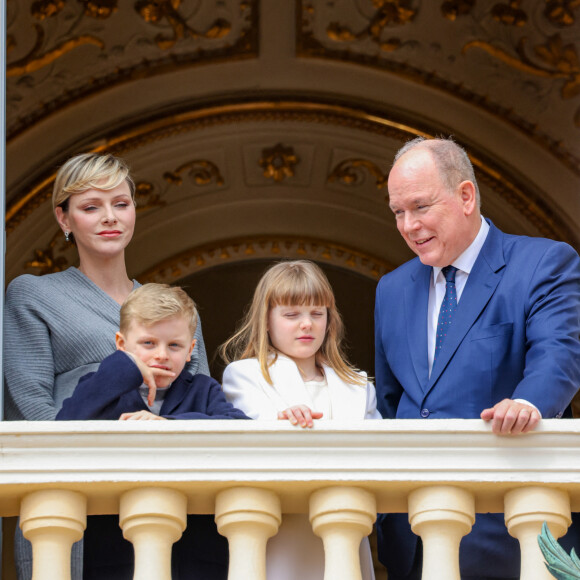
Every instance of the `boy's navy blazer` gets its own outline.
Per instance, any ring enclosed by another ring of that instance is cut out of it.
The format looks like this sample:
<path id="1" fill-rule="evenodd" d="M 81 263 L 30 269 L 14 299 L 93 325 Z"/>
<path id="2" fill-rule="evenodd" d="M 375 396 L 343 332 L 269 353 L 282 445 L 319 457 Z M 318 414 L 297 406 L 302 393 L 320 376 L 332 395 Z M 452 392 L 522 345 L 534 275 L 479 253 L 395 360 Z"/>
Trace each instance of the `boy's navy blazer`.
<path id="1" fill-rule="evenodd" d="M 447 336 L 429 375 L 427 325 L 430 281 L 433 269 L 416 258 L 383 277 L 378 285 L 375 305 L 377 406 L 384 418 L 479 418 L 482 410 L 493 406 L 505 398 L 525 400 L 534 404 L 545 418 L 561 417 L 580 385 L 580 258 L 569 245 L 541 238 L 507 235 L 488 222 L 491 228 L 468 278 Z M 462 574 L 478 577 L 483 569 L 491 577 L 519 577 L 519 545 L 506 532 L 502 514 L 478 515 L 473 531 L 462 540 L 460 560 Z M 418 538 L 411 533 L 406 514 L 379 517 L 378 525 L 380 558 L 394 578 L 406 578 L 413 566 Z"/>
<path id="2" fill-rule="evenodd" d="M 57 415 L 56 420 L 117 420 L 122 413 L 144 410 L 149 410 L 139 392 L 139 387 L 143 382 L 141 373 L 135 363 L 123 351 L 117 351 L 103 360 L 96 372 L 88 374 L 81 378 L 72 396 L 63 402 L 63 406 Z M 219 383 L 210 377 L 200 374 L 192 375 L 184 370 L 174 381 L 167 391 L 159 415 L 169 419 L 249 419 L 246 415 L 227 402 Z"/>
<path id="3" fill-rule="evenodd" d="M 148 409 L 139 392 L 142 376 L 136 365 L 124 352 L 117 351 L 102 361 L 97 371 L 81 378 L 72 396 L 64 401 L 62 409 L 57 415 L 56 420 L 117 420 L 122 413 Z M 172 555 L 172 580 L 226 580 L 228 567 L 228 546 L 226 538 L 219 535 L 212 515 L 188 515 L 186 528 L 180 540 L 174 544 Z M 133 546 L 122 536 L 118 515 L 89 516 L 84 539 L 84 580 L 133 580 Z M 184 370 L 174 381 L 167 392 L 159 414 L 169 419 L 249 419 L 245 414 L 228 403 L 218 382 L 205 375 L 198 374 L 194 376 Z"/>

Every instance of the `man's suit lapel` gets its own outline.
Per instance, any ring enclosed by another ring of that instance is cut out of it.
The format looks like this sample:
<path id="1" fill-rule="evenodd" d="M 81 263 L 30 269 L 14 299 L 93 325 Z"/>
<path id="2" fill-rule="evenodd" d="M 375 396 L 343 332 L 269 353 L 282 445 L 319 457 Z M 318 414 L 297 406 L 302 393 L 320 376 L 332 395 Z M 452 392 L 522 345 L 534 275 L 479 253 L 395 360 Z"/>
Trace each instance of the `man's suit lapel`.
<path id="1" fill-rule="evenodd" d="M 432 268 L 424 265 L 417 261 L 417 269 L 411 273 L 411 283 L 405 286 L 404 295 L 404 301 L 405 315 L 408 322 L 407 329 L 407 336 L 408 346 L 416 376 L 422 388 L 426 387 L 429 378 L 427 333 L 428 325 L 428 307 L 430 280 L 432 273 Z"/>
<path id="2" fill-rule="evenodd" d="M 493 295 L 497 286 L 501 280 L 505 264 L 502 241 L 503 234 L 490 222 L 490 230 L 479 255 L 469 276 L 447 335 L 440 352 L 433 366 L 427 389 L 427 391 L 432 388 L 451 359 L 459 346 Z"/>

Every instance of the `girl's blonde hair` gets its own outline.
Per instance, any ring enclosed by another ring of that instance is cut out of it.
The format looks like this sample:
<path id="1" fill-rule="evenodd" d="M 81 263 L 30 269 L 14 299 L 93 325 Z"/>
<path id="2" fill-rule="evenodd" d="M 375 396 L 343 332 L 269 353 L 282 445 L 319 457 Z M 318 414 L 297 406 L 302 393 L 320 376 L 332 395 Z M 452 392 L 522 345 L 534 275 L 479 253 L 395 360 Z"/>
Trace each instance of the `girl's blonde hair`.
<path id="1" fill-rule="evenodd" d="M 258 359 L 263 376 L 269 384 L 273 384 L 268 368 L 277 360 L 278 352 L 270 342 L 267 329 L 269 312 L 273 308 L 280 305 L 308 305 L 325 306 L 327 310 L 327 326 L 325 339 L 316 355 L 316 364 L 330 366 L 345 383 L 365 385 L 366 381 L 346 359 L 342 346 L 344 335 L 344 327 L 341 316 L 337 309 L 333 292 L 327 278 L 319 266 L 310 261 L 300 260 L 281 262 L 273 265 L 263 275 L 256 288 L 251 305 L 235 334 L 220 347 L 220 354 L 226 363 L 241 359 L 252 358 Z"/>

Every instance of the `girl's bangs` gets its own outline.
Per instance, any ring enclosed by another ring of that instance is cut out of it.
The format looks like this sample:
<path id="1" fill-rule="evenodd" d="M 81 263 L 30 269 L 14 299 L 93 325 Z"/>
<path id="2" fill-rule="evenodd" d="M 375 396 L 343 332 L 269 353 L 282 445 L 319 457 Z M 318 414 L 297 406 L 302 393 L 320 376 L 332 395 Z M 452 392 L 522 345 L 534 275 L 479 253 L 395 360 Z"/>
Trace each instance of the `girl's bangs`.
<path id="1" fill-rule="evenodd" d="M 321 283 L 317 280 L 308 279 L 307 277 L 300 277 L 296 279 L 288 278 L 279 281 L 274 287 L 270 296 L 270 303 L 272 306 L 307 305 L 312 305 L 330 307 L 334 301 L 332 291 L 326 285 Z"/>

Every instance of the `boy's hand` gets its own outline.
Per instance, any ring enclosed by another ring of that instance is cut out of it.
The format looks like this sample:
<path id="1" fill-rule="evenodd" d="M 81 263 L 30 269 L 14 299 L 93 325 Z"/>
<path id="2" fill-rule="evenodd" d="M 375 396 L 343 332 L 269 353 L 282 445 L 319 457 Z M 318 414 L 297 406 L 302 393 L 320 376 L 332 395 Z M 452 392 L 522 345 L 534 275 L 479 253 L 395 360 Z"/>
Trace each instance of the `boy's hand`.
<path id="1" fill-rule="evenodd" d="M 156 415 L 148 411 L 143 410 L 134 412 L 127 413 L 123 413 L 119 418 L 120 421 L 131 421 L 154 420 L 167 420 L 166 418 Z"/>
<path id="2" fill-rule="evenodd" d="M 300 424 L 300 426 L 304 428 L 309 427 L 309 428 L 313 427 L 313 419 L 321 419 L 324 413 L 313 411 L 305 405 L 296 405 L 298 406 L 291 407 L 282 411 L 278 412 L 278 419 L 283 420 L 287 419 L 294 425 Z"/>
<path id="3" fill-rule="evenodd" d="M 152 406 L 155 399 L 157 385 L 156 384 L 156 377 L 167 377 L 171 378 L 175 377 L 175 373 L 167 370 L 153 367 L 149 367 L 133 354 L 127 351 L 122 351 L 131 358 L 138 368 L 142 375 L 143 381 L 149 388 L 147 399 L 149 406 Z"/>

